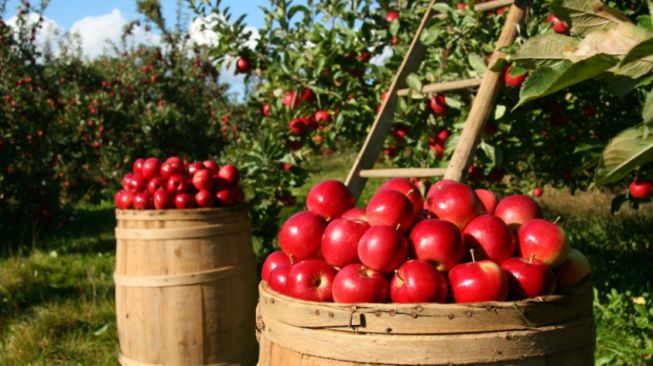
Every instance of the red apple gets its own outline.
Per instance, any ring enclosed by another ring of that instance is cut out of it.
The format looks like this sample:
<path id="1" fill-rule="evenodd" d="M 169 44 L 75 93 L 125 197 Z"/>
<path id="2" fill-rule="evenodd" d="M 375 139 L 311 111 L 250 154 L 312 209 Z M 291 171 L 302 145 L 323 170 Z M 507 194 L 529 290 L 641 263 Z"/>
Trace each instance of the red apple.
<path id="1" fill-rule="evenodd" d="M 346 265 L 359 262 L 358 255 L 358 245 L 361 237 L 369 229 L 370 225 L 363 221 L 352 221 L 339 218 L 330 222 L 327 226 L 323 234 L 321 244 L 321 250 L 326 262 L 336 267 L 342 268 Z"/>
<path id="2" fill-rule="evenodd" d="M 440 293 L 442 289 L 441 283 L 446 280 L 441 273 L 429 263 L 425 261 L 417 260 L 409 260 L 401 265 L 395 273 L 390 283 L 390 295 L 393 303 L 422 303 L 435 302 L 443 297 Z"/>
<path id="3" fill-rule="evenodd" d="M 527 73 L 519 74 L 521 75 L 511 76 L 510 73 L 512 69 L 512 65 L 506 68 L 504 75 L 504 81 L 506 85 L 506 86 L 514 88 L 520 88 L 527 76 Z"/>
<path id="4" fill-rule="evenodd" d="M 390 23 L 394 21 L 399 18 L 400 14 L 399 12 L 394 10 L 389 10 L 391 11 L 388 11 L 385 18 L 386 22 Z"/>
<path id="5" fill-rule="evenodd" d="M 143 163 L 141 170 L 143 178 L 148 179 L 159 175 L 161 164 L 158 158 L 151 157 L 151 158 L 146 159 Z"/>
<path id="6" fill-rule="evenodd" d="M 236 205 L 244 202 L 244 194 L 243 190 L 239 187 L 229 187 L 217 191 L 215 195 L 219 206 L 228 207 Z"/>
<path id="7" fill-rule="evenodd" d="M 516 248 L 515 238 L 512 232 L 509 228 L 502 220 L 495 216 L 490 214 L 485 214 L 475 218 L 467 224 L 462 233 L 464 241 L 469 249 L 473 249 L 477 258 L 482 259 L 489 259 L 500 265 L 505 260 L 513 256 Z"/>
<path id="8" fill-rule="evenodd" d="M 364 233 L 359 242 L 358 249 L 358 256 L 361 262 L 366 266 L 382 272 L 391 272 L 395 269 L 407 258 L 408 248 L 405 238 L 391 226 L 372 226 Z"/>
<path id="9" fill-rule="evenodd" d="M 292 109 L 296 108 L 299 104 L 299 98 L 298 98 L 296 93 L 292 91 L 288 91 L 284 96 L 282 103 L 288 107 L 288 108 Z"/>
<path id="10" fill-rule="evenodd" d="M 447 274 L 446 272 L 442 272 L 442 274 L 444 279 L 445 280 L 440 283 L 440 288 L 438 292 L 438 296 L 435 302 L 440 303 L 445 303 L 449 302 L 450 296 L 450 288 L 448 283 Z"/>
<path id="11" fill-rule="evenodd" d="M 306 211 L 302 211 L 295 214 L 285 221 L 279 232 L 279 242 L 282 250 L 294 260 L 298 261 L 319 256 L 322 236 L 326 226 L 324 219 L 318 215 L 314 213 Z"/>
<path id="12" fill-rule="evenodd" d="M 199 162 L 194 162 L 196 163 L 189 164 L 187 169 L 188 175 L 193 176 L 200 170 L 205 169 L 204 165 L 203 164 Z"/>
<path id="13" fill-rule="evenodd" d="M 184 175 L 184 166 L 180 159 L 178 161 L 174 159 L 172 160 L 168 159 L 161 165 L 160 172 L 160 177 L 163 179 L 168 179 L 174 175 Z"/>
<path id="14" fill-rule="evenodd" d="M 537 197 L 541 197 L 542 196 L 544 191 L 543 188 L 539 187 L 535 187 L 533 190 L 533 196 Z"/>
<path id="15" fill-rule="evenodd" d="M 521 225 L 518 231 L 518 242 L 520 255 L 525 258 L 529 258 L 533 255 L 537 259 L 554 268 L 559 266 L 566 260 L 569 250 L 569 246 L 564 233 L 561 228 L 554 224 L 542 219 L 533 219 L 527 221 Z"/>
<path id="16" fill-rule="evenodd" d="M 213 193 L 213 192 L 207 189 L 201 189 L 196 193 L 194 197 L 196 203 L 198 207 L 203 208 L 212 207 L 216 201 L 216 197 Z"/>
<path id="17" fill-rule="evenodd" d="M 300 117 L 301 118 L 296 118 L 290 121 L 288 125 L 288 127 L 291 133 L 292 134 L 296 136 L 301 136 L 307 133 L 308 129 L 308 127 L 307 123 L 305 123 L 304 119 Z"/>
<path id="18" fill-rule="evenodd" d="M 248 73 L 250 70 L 251 66 L 250 62 L 246 57 L 242 56 L 240 57 L 239 57 L 236 63 L 236 72 L 239 73 Z"/>
<path id="19" fill-rule="evenodd" d="M 451 292 L 454 302 L 459 303 L 466 303 L 490 301 L 503 301 L 507 298 L 508 292 L 508 280 L 503 270 L 495 263 L 489 260 L 484 260 L 476 262 L 461 263 L 452 268 L 448 275 Z"/>
<path id="20" fill-rule="evenodd" d="M 147 192 L 138 192 L 140 193 L 135 193 L 133 197 L 133 205 L 134 209 L 141 210 L 149 209 L 153 208 L 153 203 L 152 196 Z"/>
<path id="21" fill-rule="evenodd" d="M 437 94 L 433 96 L 432 96 L 429 101 L 429 107 L 433 113 L 434 114 L 438 116 L 442 116 L 446 114 L 448 107 L 446 103 L 446 99 L 444 95 L 441 95 Z"/>
<path id="22" fill-rule="evenodd" d="M 308 88 L 304 88 L 301 93 L 300 96 L 301 101 L 304 102 L 312 102 L 316 100 L 316 96 L 312 89 Z"/>
<path id="23" fill-rule="evenodd" d="M 166 181 L 160 177 L 157 176 L 150 179 L 147 184 L 147 191 L 151 194 L 155 194 L 153 193 L 159 189 L 160 189 L 165 187 Z"/>
<path id="24" fill-rule="evenodd" d="M 210 190 L 214 187 L 213 177 L 213 173 L 208 169 L 204 168 L 202 164 L 198 163 L 203 167 L 196 171 L 192 177 L 192 183 L 195 188 L 199 191 L 204 190 Z"/>
<path id="25" fill-rule="evenodd" d="M 234 186 L 238 185 L 240 181 L 240 174 L 238 170 L 234 165 L 226 164 L 219 168 L 218 176 L 223 179 L 228 183 Z"/>
<path id="26" fill-rule="evenodd" d="M 513 257 L 504 261 L 501 265 L 508 279 L 509 293 L 508 299 L 513 300 L 519 300 L 544 295 L 552 294 L 556 285 L 556 280 L 553 271 L 546 265 L 542 262 L 536 259 L 529 259 L 518 257 Z"/>
<path id="27" fill-rule="evenodd" d="M 206 160 L 202 162 L 202 164 L 205 168 L 210 170 L 213 174 L 219 174 L 220 167 L 219 166 L 215 161 L 211 160 Z"/>
<path id="28" fill-rule="evenodd" d="M 174 175 L 167 179 L 166 188 L 169 192 L 178 194 L 181 193 L 188 193 L 190 186 L 188 180 L 184 176 L 180 175 Z"/>
<path id="29" fill-rule="evenodd" d="M 194 206 L 194 196 L 188 193 L 180 193 L 175 195 L 174 200 L 175 207 L 179 209 L 184 209 L 193 208 Z"/>
<path id="30" fill-rule="evenodd" d="M 361 264 L 349 264 L 338 272 L 335 277 L 333 283 L 333 297 L 335 302 L 340 303 L 382 303 L 387 301 L 388 297 L 388 282 L 384 275 L 380 272 L 369 268 Z"/>
<path id="31" fill-rule="evenodd" d="M 280 251 L 274 251 L 266 257 L 261 269 L 262 277 L 263 281 L 270 283 L 270 276 L 273 270 L 280 267 L 291 267 L 292 263 L 291 259 L 284 252 Z"/>
<path id="32" fill-rule="evenodd" d="M 115 194 L 114 199 L 116 207 L 120 209 L 131 209 L 133 206 L 134 195 L 135 194 L 130 191 L 124 190 L 120 190 Z"/>
<path id="33" fill-rule="evenodd" d="M 523 223 L 531 219 L 543 217 L 539 206 L 533 199 L 526 195 L 512 195 L 506 197 L 500 201 L 495 210 L 494 214 L 505 222 L 511 229 L 515 230 Z"/>
<path id="34" fill-rule="evenodd" d="M 648 200 L 651 196 L 651 181 L 647 179 L 635 179 L 630 183 L 629 190 L 629 195 L 633 198 L 641 200 Z"/>
<path id="35" fill-rule="evenodd" d="M 342 214 L 340 218 L 350 220 L 358 220 L 367 222 L 367 218 L 365 215 L 365 209 L 363 208 L 357 207 L 353 207 Z"/>
<path id="36" fill-rule="evenodd" d="M 395 178 L 387 181 L 380 186 L 379 191 L 386 189 L 394 190 L 399 192 L 406 196 L 411 202 L 414 208 L 416 214 L 422 210 L 424 201 L 420 191 L 415 185 L 408 180 L 403 178 Z"/>
<path id="37" fill-rule="evenodd" d="M 306 199 L 306 205 L 308 210 L 317 214 L 328 220 L 339 218 L 344 212 L 353 207 L 355 202 L 354 197 L 350 190 L 342 182 L 335 180 L 326 180 L 315 185 L 309 192 Z"/>
<path id="38" fill-rule="evenodd" d="M 567 259 L 555 270 L 555 275 L 557 283 L 558 292 L 565 294 L 572 292 L 574 286 L 580 282 L 591 273 L 591 269 L 589 261 L 581 252 L 573 248 L 569 250 Z"/>
<path id="39" fill-rule="evenodd" d="M 132 169 L 132 172 L 137 175 L 142 175 L 142 167 L 145 160 L 141 158 L 139 158 L 134 161 Z"/>
<path id="40" fill-rule="evenodd" d="M 466 248 L 461 236 L 459 229 L 453 224 L 447 221 L 435 219 L 426 219 L 416 224 L 410 233 L 409 239 L 412 251 L 417 259 L 433 262 L 437 270 L 445 272 L 463 260 L 466 252 Z"/>
<path id="41" fill-rule="evenodd" d="M 126 178 L 126 182 L 127 186 L 126 189 L 134 193 L 137 193 L 146 190 L 147 186 L 147 180 L 143 177 L 141 175 L 133 174 L 128 174 L 129 178 Z"/>
<path id="42" fill-rule="evenodd" d="M 429 189 L 427 193 L 427 199 L 432 196 L 435 192 L 440 190 L 445 186 L 452 183 L 457 183 L 459 182 L 449 179 L 443 179 L 434 183 Z"/>
<path id="43" fill-rule="evenodd" d="M 280 266 L 271 271 L 269 278 L 268 284 L 271 289 L 285 295 L 289 295 L 287 286 L 288 282 L 288 278 L 290 274 L 291 266 Z"/>
<path id="44" fill-rule="evenodd" d="M 172 207 L 171 193 L 165 189 L 161 188 L 156 190 L 153 194 L 153 201 L 155 209 L 168 209 Z"/>
<path id="45" fill-rule="evenodd" d="M 337 272 L 334 268 L 323 260 L 315 259 L 308 259 L 297 263 L 291 267 L 287 281 L 287 290 L 289 295 L 296 298 L 309 301 L 315 301 L 328 302 L 333 300 L 332 291 L 333 281 Z"/>
<path id="46" fill-rule="evenodd" d="M 327 124 L 331 122 L 331 117 L 328 111 L 324 110 L 319 110 L 315 113 L 314 117 L 315 121 L 320 124 Z"/>
<path id="47" fill-rule="evenodd" d="M 484 189 L 476 189 L 475 192 L 482 204 L 484 211 L 489 214 L 493 214 L 497 205 L 497 197 L 495 193 L 491 191 Z"/>
<path id="48" fill-rule="evenodd" d="M 456 225 L 461 230 L 475 217 L 481 214 L 483 210 L 481 202 L 473 190 L 467 185 L 460 183 L 448 183 L 442 185 L 440 189 L 437 189 L 427 198 L 428 208 L 430 212 L 440 219 L 449 221 Z"/>
<path id="49" fill-rule="evenodd" d="M 410 229 L 416 216 L 416 213 L 410 200 L 403 194 L 394 190 L 385 189 L 378 192 L 369 200 L 366 210 L 366 216 L 370 225 L 374 226 L 385 225 L 390 226 L 398 230 L 405 232 Z"/>
<path id="50" fill-rule="evenodd" d="M 261 114 L 265 117 L 269 117 L 271 114 L 271 108 L 269 104 L 263 104 L 261 108 Z"/>
<path id="51" fill-rule="evenodd" d="M 552 25 L 552 27 L 555 33 L 567 35 L 569 35 L 569 28 L 566 22 L 561 20 L 554 15 L 555 14 L 550 14 L 547 19 L 547 23 L 553 24 Z"/>

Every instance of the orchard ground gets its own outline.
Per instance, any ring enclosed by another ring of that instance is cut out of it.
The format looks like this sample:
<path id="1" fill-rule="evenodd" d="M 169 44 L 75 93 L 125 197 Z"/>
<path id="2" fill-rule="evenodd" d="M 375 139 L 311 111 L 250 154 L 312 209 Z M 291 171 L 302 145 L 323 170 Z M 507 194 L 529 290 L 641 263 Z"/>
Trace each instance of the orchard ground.
<path id="1" fill-rule="evenodd" d="M 115 243 L 113 233 L 115 222 L 112 204 L 77 207 L 74 221 L 68 233 L 44 233 L 27 246 L 32 248 L 29 252 L 0 259 L 0 365 L 116 365 L 117 347 L 112 278 Z M 573 194 L 546 187 L 543 197 L 538 199 L 549 219 L 559 217 L 572 245 L 588 255 L 594 272 L 593 281 L 596 289 L 594 307 L 597 326 L 597 364 L 640 365 L 653 363 L 653 284 L 653 242 L 650 235 L 653 224 L 653 205 L 642 205 L 638 211 L 627 209 L 615 216 L 610 214 L 611 195 L 596 191 Z M 311 165 L 311 175 L 308 181 L 296 191 L 298 203 L 283 210 L 282 220 L 302 208 L 306 193 L 315 183 L 328 178 L 344 179 L 356 154 L 341 154 L 327 158 L 316 158 Z M 381 180 L 371 180 L 367 186 L 361 201 L 366 202 L 380 184 Z M 255 243 L 257 249 L 262 243 Z"/>

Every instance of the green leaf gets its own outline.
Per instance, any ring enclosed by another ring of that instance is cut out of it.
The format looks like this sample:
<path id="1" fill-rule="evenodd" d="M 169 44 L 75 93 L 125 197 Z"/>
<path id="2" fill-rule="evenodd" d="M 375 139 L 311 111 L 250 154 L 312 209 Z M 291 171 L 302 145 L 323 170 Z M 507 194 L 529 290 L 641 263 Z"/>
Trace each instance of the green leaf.
<path id="1" fill-rule="evenodd" d="M 558 0 L 551 3 L 551 9 L 558 17 L 571 22 L 571 32 L 578 35 L 583 36 L 599 30 L 604 30 L 621 23 L 630 22 L 630 19 L 620 12 L 607 6 L 598 0 Z"/>
<path id="2" fill-rule="evenodd" d="M 548 65 L 549 66 L 567 60 L 565 54 L 574 50 L 578 45 L 578 40 L 574 38 L 552 33 L 541 34 L 531 38 L 525 42 L 511 59 L 528 68 L 535 68 L 538 66 Z"/>
<path id="3" fill-rule="evenodd" d="M 608 184 L 617 182 L 623 178 L 636 168 L 653 160 L 653 134 L 642 123 L 640 125 L 626 129 L 613 138 L 606 146 L 602 154 L 602 159 L 596 175 L 596 180 L 597 184 Z"/>
<path id="4" fill-rule="evenodd" d="M 390 24 L 389 31 L 391 35 L 396 36 L 398 33 L 400 26 L 399 20 L 397 19 Z"/>
<path id="5" fill-rule="evenodd" d="M 644 57 L 653 56 L 653 37 L 651 37 L 638 44 L 634 47 L 630 49 L 630 51 L 626 54 L 621 62 L 621 66 L 631 62 Z"/>
<path id="6" fill-rule="evenodd" d="M 418 75 L 414 73 L 410 73 L 407 77 L 406 79 L 406 83 L 410 89 L 414 91 L 419 93 L 422 89 L 423 84 L 421 80 Z"/>
<path id="7" fill-rule="evenodd" d="M 653 88 L 647 95 L 643 108 L 642 113 L 642 117 L 643 123 L 647 125 L 651 125 L 651 122 L 653 122 Z"/>
<path id="8" fill-rule="evenodd" d="M 478 76 L 482 76 L 485 72 L 487 68 L 483 58 L 477 54 L 471 52 L 468 56 L 468 61 L 470 65 L 476 73 Z"/>
<path id="9" fill-rule="evenodd" d="M 507 109 L 505 105 L 497 104 L 495 108 L 494 115 L 494 119 L 496 120 L 500 119 L 504 116 Z"/>
<path id="10" fill-rule="evenodd" d="M 520 93 L 520 102 L 514 107 L 517 108 L 530 101 L 551 94 L 568 87 L 589 79 L 604 72 L 617 63 L 618 59 L 614 56 L 599 54 L 573 64 L 568 61 L 561 62 L 552 66 L 546 66 L 538 68 L 531 73 L 522 86 Z"/>

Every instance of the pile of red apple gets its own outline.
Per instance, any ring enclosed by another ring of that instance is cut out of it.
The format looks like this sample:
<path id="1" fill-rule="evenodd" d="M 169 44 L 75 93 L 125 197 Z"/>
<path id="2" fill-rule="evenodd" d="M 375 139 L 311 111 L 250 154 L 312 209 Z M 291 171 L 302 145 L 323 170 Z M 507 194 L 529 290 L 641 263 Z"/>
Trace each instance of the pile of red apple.
<path id="1" fill-rule="evenodd" d="M 307 210 L 296 213 L 283 224 L 278 236 L 281 251 L 272 252 L 263 263 L 262 276 L 270 288 L 282 294 L 304 300 L 345 303 L 403 303 L 454 302 L 458 303 L 517 300 L 555 293 L 567 293 L 590 272 L 589 262 L 583 254 L 570 247 L 561 228 L 556 224 L 543 219 L 539 205 L 530 197 L 523 195 L 510 195 L 499 201 L 493 192 L 482 189 L 473 190 L 467 185 L 446 179 L 435 183 L 429 190 L 425 200 L 415 185 L 407 179 L 395 178 L 384 183 L 369 201 L 366 208 L 355 207 L 354 196 L 343 183 L 333 180 L 324 181 L 314 186 L 308 194 L 306 202 Z"/>
<path id="2" fill-rule="evenodd" d="M 122 189 L 115 194 L 114 199 L 116 207 L 120 209 L 179 209 L 217 207 L 227 207 L 236 205 L 245 201 L 244 193 L 239 185 L 240 177 L 238 169 L 232 165 L 226 165 L 220 166 L 212 160 L 207 160 L 200 162 L 188 163 L 178 157 L 170 157 L 162 162 L 157 158 L 151 157 L 147 159 L 138 158 L 134 163 L 132 171 L 124 176 L 122 180 Z"/>

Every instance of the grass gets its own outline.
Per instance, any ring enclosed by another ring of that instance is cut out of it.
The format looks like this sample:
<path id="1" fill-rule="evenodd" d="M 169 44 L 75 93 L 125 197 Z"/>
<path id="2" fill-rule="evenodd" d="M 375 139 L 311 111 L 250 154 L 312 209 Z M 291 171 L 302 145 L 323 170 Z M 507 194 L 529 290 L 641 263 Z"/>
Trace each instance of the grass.
<path id="1" fill-rule="evenodd" d="M 111 204 L 78 207 L 72 226 L 66 232 L 42 234 L 29 252 L 0 259 L 0 365 L 115 365 L 117 350 L 112 279 L 115 244 L 113 234 L 115 221 Z M 560 221 L 573 245 L 588 255 L 594 271 L 593 279 L 596 290 L 594 309 L 597 325 L 597 365 L 645 365 L 653 363 L 653 306 L 652 302 L 653 256 L 651 233 L 653 226 L 653 206 L 643 205 L 639 211 L 627 210 L 613 217 L 609 212 L 610 195 L 596 191 L 571 195 L 567 192 L 548 189 L 540 201 L 548 218 L 562 217 Z M 283 211 L 284 217 L 302 208 L 307 189 L 317 182 L 327 178 L 344 179 L 353 160 L 354 155 L 337 155 L 326 158 L 315 159 L 310 169 L 312 176 L 305 186 L 296 190 L 298 204 Z M 369 182 L 363 194 L 363 203 L 372 194 L 380 182 L 376 180 Z"/>

